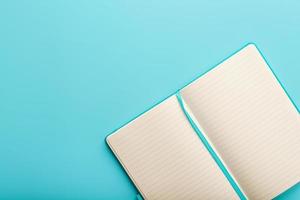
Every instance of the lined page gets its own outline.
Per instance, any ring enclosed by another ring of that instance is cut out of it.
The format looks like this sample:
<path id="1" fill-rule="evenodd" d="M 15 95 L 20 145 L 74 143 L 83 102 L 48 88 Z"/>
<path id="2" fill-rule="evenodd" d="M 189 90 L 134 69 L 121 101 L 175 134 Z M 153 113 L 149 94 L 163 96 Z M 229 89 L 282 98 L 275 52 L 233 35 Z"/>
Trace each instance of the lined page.
<path id="1" fill-rule="evenodd" d="M 172 96 L 141 116 L 108 137 L 107 142 L 130 177 L 145 199 L 157 199 L 161 200 L 184 199 L 239 199 L 229 183 L 209 154 L 192 128 L 181 109 L 175 96 Z"/>
<path id="2" fill-rule="evenodd" d="M 251 199 L 269 199 L 273 198 L 287 189 L 300 181 L 300 119 L 299 114 L 254 45 L 249 45 L 242 50 L 212 70 L 189 85 L 181 91 L 182 96 L 200 125 L 236 179 L 239 183 L 246 194 Z"/>

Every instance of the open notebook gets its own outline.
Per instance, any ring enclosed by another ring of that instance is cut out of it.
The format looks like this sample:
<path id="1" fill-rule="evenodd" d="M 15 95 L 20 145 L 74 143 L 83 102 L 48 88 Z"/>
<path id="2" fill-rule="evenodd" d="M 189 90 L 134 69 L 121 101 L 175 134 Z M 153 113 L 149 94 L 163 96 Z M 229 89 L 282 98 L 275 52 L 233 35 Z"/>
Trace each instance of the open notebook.
<path id="1" fill-rule="evenodd" d="M 300 181 L 300 115 L 295 107 L 255 46 L 250 44 L 205 74 L 159 104 L 107 137 L 107 143 L 145 200 L 146 199 L 270 199 L 275 197 Z"/>

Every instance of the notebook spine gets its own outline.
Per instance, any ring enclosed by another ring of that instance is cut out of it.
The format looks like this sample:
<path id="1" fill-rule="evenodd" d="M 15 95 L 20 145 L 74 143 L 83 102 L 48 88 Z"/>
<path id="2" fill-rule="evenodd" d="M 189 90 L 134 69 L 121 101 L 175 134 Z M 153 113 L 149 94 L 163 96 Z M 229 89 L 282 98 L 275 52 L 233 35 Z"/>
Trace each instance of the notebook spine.
<path id="1" fill-rule="evenodd" d="M 231 175 L 224 164 L 221 159 L 210 144 L 208 140 L 207 140 L 205 136 L 195 122 L 189 113 L 184 104 L 184 100 L 182 98 L 179 90 L 176 94 L 177 99 L 182 110 L 184 114 L 189 122 L 191 126 L 199 137 L 199 138 L 205 147 L 216 163 L 226 178 L 241 200 L 247 200 L 247 198 L 235 180 Z"/>

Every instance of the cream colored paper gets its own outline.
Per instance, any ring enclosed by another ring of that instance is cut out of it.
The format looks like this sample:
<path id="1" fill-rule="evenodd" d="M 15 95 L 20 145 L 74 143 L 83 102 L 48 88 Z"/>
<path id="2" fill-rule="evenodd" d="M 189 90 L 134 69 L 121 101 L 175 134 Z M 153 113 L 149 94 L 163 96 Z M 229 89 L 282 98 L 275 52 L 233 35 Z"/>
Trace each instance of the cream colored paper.
<path id="1" fill-rule="evenodd" d="M 182 111 L 175 96 L 172 96 L 119 130 L 107 138 L 107 142 L 130 177 L 145 199 L 157 199 L 161 200 L 184 199 L 239 199 L 227 180 L 209 154 L 190 125 Z"/>
<path id="2" fill-rule="evenodd" d="M 246 194 L 251 199 L 269 199 L 273 198 L 287 189 L 300 181 L 300 119 L 299 114 L 285 93 L 254 45 L 250 45 L 245 48 L 212 70 L 183 89 L 181 93 L 184 100 L 208 137 Z"/>

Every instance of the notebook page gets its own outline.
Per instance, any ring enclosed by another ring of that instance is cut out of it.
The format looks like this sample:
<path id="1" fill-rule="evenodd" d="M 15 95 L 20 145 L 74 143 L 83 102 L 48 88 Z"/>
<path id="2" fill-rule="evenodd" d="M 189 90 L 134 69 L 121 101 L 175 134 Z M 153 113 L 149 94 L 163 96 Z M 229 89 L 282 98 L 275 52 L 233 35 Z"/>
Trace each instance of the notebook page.
<path id="1" fill-rule="evenodd" d="M 175 96 L 172 96 L 141 116 L 125 126 L 107 138 L 107 142 L 130 177 L 145 199 L 166 199 L 170 200 L 175 199 L 238 199 L 238 197 L 207 151 L 190 125 L 181 109 Z"/>
<path id="2" fill-rule="evenodd" d="M 299 114 L 263 59 L 254 45 L 248 45 L 248 46 L 212 70 L 189 85 L 181 91 L 181 95 L 206 134 L 246 194 L 251 199 L 269 199 L 273 198 L 287 189 L 300 181 L 300 119 Z"/>

